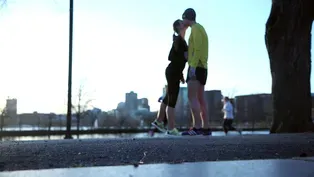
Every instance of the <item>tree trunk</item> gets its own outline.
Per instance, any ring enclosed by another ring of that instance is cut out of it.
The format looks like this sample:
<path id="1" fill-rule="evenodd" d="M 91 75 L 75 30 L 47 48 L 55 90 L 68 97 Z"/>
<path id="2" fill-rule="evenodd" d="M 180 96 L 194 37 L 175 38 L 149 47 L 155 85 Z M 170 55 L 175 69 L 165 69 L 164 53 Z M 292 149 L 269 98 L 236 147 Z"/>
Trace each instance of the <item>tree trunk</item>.
<path id="1" fill-rule="evenodd" d="M 79 139 L 80 123 L 81 115 L 80 111 L 79 114 L 78 112 L 76 116 L 77 120 L 77 139 Z"/>
<path id="2" fill-rule="evenodd" d="M 2 114 L 0 118 L 1 118 L 1 124 L 0 128 L 1 132 L 3 131 L 4 123 L 4 116 Z"/>
<path id="3" fill-rule="evenodd" d="M 313 19 L 314 0 L 273 0 L 272 3 L 271 13 L 266 24 L 266 29 L 265 40 L 270 62 L 270 66 L 272 78 L 272 85 L 273 107 L 274 115 L 270 133 L 295 133 L 311 131 L 313 130 L 313 125 L 311 117 L 311 90 L 310 85 L 311 63 L 311 31 Z"/>

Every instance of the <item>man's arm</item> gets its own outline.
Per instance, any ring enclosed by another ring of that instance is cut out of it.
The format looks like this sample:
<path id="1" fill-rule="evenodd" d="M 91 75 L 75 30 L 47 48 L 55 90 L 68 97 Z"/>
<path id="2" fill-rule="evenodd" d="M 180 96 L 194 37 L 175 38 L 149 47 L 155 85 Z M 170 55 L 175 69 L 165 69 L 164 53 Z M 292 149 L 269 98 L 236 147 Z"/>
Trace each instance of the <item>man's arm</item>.
<path id="1" fill-rule="evenodd" d="M 200 60 L 201 52 L 200 54 L 202 43 L 202 36 L 199 30 L 198 30 L 194 28 L 193 27 L 191 33 L 193 40 L 193 50 L 194 48 L 192 55 L 191 61 L 190 64 L 191 67 L 196 68 L 198 65 Z"/>

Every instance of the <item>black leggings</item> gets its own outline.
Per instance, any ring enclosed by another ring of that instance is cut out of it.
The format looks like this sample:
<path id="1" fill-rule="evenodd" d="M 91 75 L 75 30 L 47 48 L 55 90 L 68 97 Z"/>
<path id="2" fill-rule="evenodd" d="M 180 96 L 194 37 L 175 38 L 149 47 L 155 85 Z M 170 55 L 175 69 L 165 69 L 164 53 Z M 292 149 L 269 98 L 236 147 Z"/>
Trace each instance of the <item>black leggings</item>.
<path id="1" fill-rule="evenodd" d="M 179 92 L 180 88 L 180 75 L 175 76 L 177 75 L 167 74 L 166 72 L 167 85 L 167 89 L 166 94 L 163 100 L 163 103 L 170 107 L 175 108 Z"/>
<path id="2" fill-rule="evenodd" d="M 234 119 L 224 119 L 223 126 L 224 132 L 227 133 L 229 131 L 233 131 L 237 129 L 232 126 L 233 120 Z"/>

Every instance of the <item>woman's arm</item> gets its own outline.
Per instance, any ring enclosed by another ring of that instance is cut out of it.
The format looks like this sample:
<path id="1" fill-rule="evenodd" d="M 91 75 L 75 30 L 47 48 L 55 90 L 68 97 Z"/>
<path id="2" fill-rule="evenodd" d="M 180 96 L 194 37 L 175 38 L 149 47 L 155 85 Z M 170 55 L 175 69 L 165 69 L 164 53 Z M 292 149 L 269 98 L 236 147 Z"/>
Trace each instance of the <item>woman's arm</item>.
<path id="1" fill-rule="evenodd" d="M 182 37 L 177 37 L 174 41 L 173 43 L 175 51 L 179 53 L 183 53 L 187 52 L 187 47 L 185 46 L 186 44 L 184 40 L 185 39 L 180 38 Z"/>
<path id="2" fill-rule="evenodd" d="M 180 81 L 183 83 L 181 84 L 185 84 L 184 74 L 182 72 L 181 77 Z"/>
<path id="3" fill-rule="evenodd" d="M 163 96 L 161 96 L 158 100 L 158 102 L 162 102 L 163 98 Z"/>
<path id="4" fill-rule="evenodd" d="M 171 49 L 168 56 L 168 60 L 171 61 L 173 53 L 173 48 L 175 47 L 171 47 Z"/>
<path id="5" fill-rule="evenodd" d="M 184 56 L 186 61 L 188 60 L 188 52 L 186 52 L 188 51 L 184 52 Z"/>

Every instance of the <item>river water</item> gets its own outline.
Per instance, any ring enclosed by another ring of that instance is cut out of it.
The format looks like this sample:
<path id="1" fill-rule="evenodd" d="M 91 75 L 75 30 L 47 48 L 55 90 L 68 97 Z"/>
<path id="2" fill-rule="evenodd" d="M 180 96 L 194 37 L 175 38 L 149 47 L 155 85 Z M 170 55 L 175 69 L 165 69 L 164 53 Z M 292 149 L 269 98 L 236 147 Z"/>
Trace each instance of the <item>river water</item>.
<path id="1" fill-rule="evenodd" d="M 132 133 L 112 134 L 83 134 L 79 135 L 79 139 L 106 139 L 125 138 L 153 138 L 151 137 L 157 138 L 168 137 L 163 133 L 156 133 L 152 136 L 153 135 L 148 132 L 146 133 Z M 50 136 L 29 136 L 9 137 L 2 137 L 2 141 L 20 141 L 41 140 L 60 140 L 64 138 L 64 135 L 54 135 Z M 242 133 L 243 135 L 256 134 L 269 134 L 269 131 L 243 131 Z M 212 136 L 225 136 L 224 132 L 220 131 L 216 131 L 212 133 Z M 228 133 L 228 136 L 236 136 L 240 135 L 236 132 L 232 132 Z M 73 135 L 73 139 L 78 139 L 77 135 Z"/>

